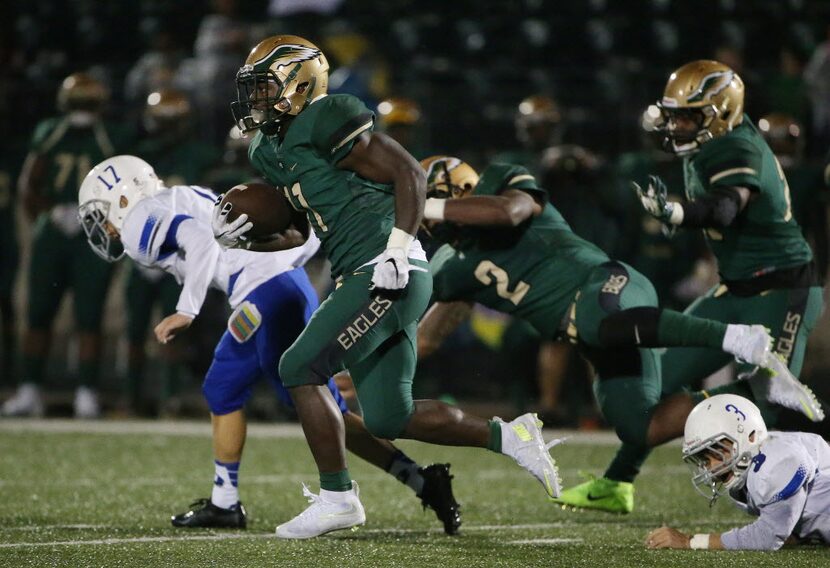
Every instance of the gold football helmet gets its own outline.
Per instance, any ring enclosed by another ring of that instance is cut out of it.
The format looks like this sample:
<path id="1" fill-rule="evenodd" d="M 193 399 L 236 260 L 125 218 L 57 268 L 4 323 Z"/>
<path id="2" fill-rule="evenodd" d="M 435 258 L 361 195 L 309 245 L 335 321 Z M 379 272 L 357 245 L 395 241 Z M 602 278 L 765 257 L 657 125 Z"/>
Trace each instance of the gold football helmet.
<path id="1" fill-rule="evenodd" d="M 538 149 L 546 147 L 554 138 L 555 132 L 561 121 L 561 113 L 555 100 L 548 96 L 538 94 L 527 97 L 520 102 L 516 116 L 515 123 L 517 137 L 523 145 Z"/>
<path id="2" fill-rule="evenodd" d="M 427 197 L 440 198 L 450 198 L 455 199 L 465 197 L 471 193 L 479 181 L 479 176 L 471 166 L 457 158 L 446 156 L 432 156 L 421 161 L 420 163 L 427 173 Z"/>
<path id="3" fill-rule="evenodd" d="M 58 92 L 57 101 L 58 107 L 61 112 L 83 111 L 92 112 L 99 112 L 109 99 L 109 91 L 102 83 L 87 73 L 79 72 L 70 75 L 64 79 Z"/>
<path id="4" fill-rule="evenodd" d="M 177 130 L 185 128 L 191 113 L 191 106 L 187 97 L 182 93 L 173 89 L 163 89 L 149 94 L 147 98 L 144 113 L 144 120 L 145 128 L 150 132 Z"/>
<path id="5" fill-rule="evenodd" d="M 233 116 L 242 131 L 246 132 L 265 127 L 265 134 L 275 134 L 278 123 L 287 116 L 296 116 L 316 98 L 327 93 L 329 64 L 321 50 L 311 42 L 298 36 L 285 35 L 268 37 L 254 47 L 237 73 L 237 100 L 231 104 Z"/>
<path id="6" fill-rule="evenodd" d="M 419 105 L 411 99 L 403 97 L 391 97 L 381 101 L 378 105 L 378 121 L 381 128 L 386 129 L 390 127 L 399 125 L 410 126 L 417 124 L 421 116 L 421 111 Z"/>
<path id="7" fill-rule="evenodd" d="M 684 65 L 671 74 L 665 88 L 662 100 L 657 103 L 665 119 L 664 137 L 664 146 L 678 155 L 684 155 L 697 151 L 701 144 L 727 133 L 742 122 L 744 101 L 744 83 L 737 73 L 727 66 L 719 62 L 711 60 L 697 60 Z M 677 124 L 682 119 L 693 121 L 694 127 L 684 128 Z"/>
<path id="8" fill-rule="evenodd" d="M 783 167 L 787 168 L 796 164 L 802 158 L 805 140 L 802 135 L 803 127 L 794 117 L 784 113 L 771 113 L 761 118 L 758 122 L 759 130 Z"/>

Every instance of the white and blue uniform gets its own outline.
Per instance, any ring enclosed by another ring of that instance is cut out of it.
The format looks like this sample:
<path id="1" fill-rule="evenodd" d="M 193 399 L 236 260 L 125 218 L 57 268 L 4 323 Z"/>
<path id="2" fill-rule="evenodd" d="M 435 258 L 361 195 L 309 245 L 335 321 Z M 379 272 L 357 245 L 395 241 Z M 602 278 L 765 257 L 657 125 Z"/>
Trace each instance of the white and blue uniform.
<path id="1" fill-rule="evenodd" d="M 772 431 L 763 443 L 760 451 L 751 464 L 745 488 L 730 495 L 738 507 L 759 518 L 751 524 L 731 530 L 721 535 L 722 545 L 727 549 L 775 550 L 781 547 L 789 537 L 793 536 L 800 540 L 819 541 L 830 544 L 830 446 L 818 435 L 806 433 Z"/>
<path id="2" fill-rule="evenodd" d="M 279 358 L 302 331 L 318 304 L 318 298 L 302 266 L 319 249 L 319 240 L 312 234 L 303 246 L 281 252 L 261 253 L 233 249 L 224 251 L 213 238 L 211 220 L 215 195 L 208 189 L 196 186 L 173 186 L 137 203 L 125 218 L 121 233 L 121 240 L 127 254 L 140 265 L 160 268 L 173 275 L 183 287 L 176 308 L 178 313 L 194 317 L 199 313 L 209 286 L 226 293 L 233 312 L 226 331 L 216 348 L 213 361 L 204 380 L 203 391 L 212 413 L 222 415 L 241 409 L 251 394 L 252 385 L 264 374 L 273 384 L 281 401 L 291 406 L 292 401 L 278 374 Z M 345 402 L 331 379 L 328 385 L 342 411 L 347 412 Z"/>

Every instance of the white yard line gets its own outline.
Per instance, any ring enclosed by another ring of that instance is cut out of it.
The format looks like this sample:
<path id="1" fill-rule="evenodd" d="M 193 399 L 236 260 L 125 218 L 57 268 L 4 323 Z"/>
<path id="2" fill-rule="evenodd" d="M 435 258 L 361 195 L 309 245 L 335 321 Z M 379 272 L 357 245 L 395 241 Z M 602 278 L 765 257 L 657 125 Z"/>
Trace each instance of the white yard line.
<path id="1" fill-rule="evenodd" d="M 211 437 L 211 428 L 209 421 L 108 420 L 99 420 L 95 421 L 60 419 L 13 419 L 5 418 L 0 420 L 0 434 L 28 432 L 41 433 L 82 433 L 97 434 L 194 436 Z M 562 430 L 545 430 L 545 438 L 560 437 L 569 437 L 567 444 L 616 445 L 620 443 L 611 431 L 589 432 Z M 290 423 L 253 423 L 248 426 L 248 436 L 252 438 L 303 438 L 302 430 L 298 424 Z"/>
<path id="2" fill-rule="evenodd" d="M 277 539 L 273 533 L 244 532 L 231 532 L 218 534 L 192 534 L 180 536 L 155 536 L 73 540 L 33 542 L 0 543 L 0 548 L 19 548 L 97 545 L 200 541 L 213 541 L 251 539 Z M 461 532 L 493 532 L 561 529 L 573 529 L 575 524 L 566 522 L 504 525 L 464 525 Z M 423 529 L 393 528 L 377 529 L 361 529 L 356 534 L 386 534 L 391 535 L 405 533 L 434 534 L 443 534 L 440 528 Z M 558 544 L 583 542 L 582 538 L 539 538 L 508 541 L 507 544 Z M 712 525 L 731 525 L 735 522 L 723 522 L 707 519 L 684 522 L 689 526 Z M 98 525 L 46 525 L 41 528 L 66 528 L 85 527 L 98 528 Z M 589 523 L 581 523 L 580 526 L 591 525 L 607 525 L 605 522 L 598 521 Z M 14 530 L 21 530 L 27 527 L 15 527 Z M 32 526 L 33 529 L 41 527 Z M 641 526 L 640 522 L 635 526 Z M 338 533 L 345 535 L 350 533 Z"/>

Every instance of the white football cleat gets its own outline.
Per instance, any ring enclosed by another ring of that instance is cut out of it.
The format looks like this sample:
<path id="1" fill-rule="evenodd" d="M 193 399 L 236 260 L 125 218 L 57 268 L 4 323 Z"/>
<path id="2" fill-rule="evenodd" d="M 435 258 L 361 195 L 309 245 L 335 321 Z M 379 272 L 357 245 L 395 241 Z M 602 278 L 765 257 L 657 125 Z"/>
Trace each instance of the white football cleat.
<path id="1" fill-rule="evenodd" d="M 773 339 L 766 328 L 760 325 L 729 324 L 723 340 L 723 350 L 735 356 L 741 362 L 763 366 L 772 351 Z"/>
<path id="2" fill-rule="evenodd" d="M 564 441 L 557 439 L 545 444 L 540 427 L 544 424 L 537 417 L 535 413 L 527 413 L 508 423 L 497 417 L 493 419 L 501 423 L 502 445 L 502 453 L 511 457 L 522 467 L 534 476 L 541 483 L 550 498 L 558 498 L 562 490 L 562 485 L 556 465 L 548 449 Z"/>
<path id="3" fill-rule="evenodd" d="M 277 537 L 287 539 L 306 539 L 322 535 L 329 532 L 356 527 L 364 524 L 366 519 L 364 509 L 359 499 L 359 490 L 357 482 L 352 481 L 352 489 L 345 492 L 334 492 L 321 489 L 319 496 L 311 493 L 307 486 L 303 483 L 303 494 L 311 504 L 307 509 L 286 523 L 277 526 L 276 531 Z"/>
<path id="4" fill-rule="evenodd" d="M 810 388 L 795 377 L 788 368 L 785 360 L 778 354 L 771 352 L 761 366 L 766 372 L 755 373 L 750 379 L 756 386 L 760 386 L 767 399 L 771 402 L 802 413 L 813 422 L 820 422 L 824 420 L 825 415 L 821 405 Z"/>
<path id="5" fill-rule="evenodd" d="M 18 388 L 15 394 L 3 403 L 0 413 L 5 416 L 12 417 L 42 417 L 44 414 L 44 407 L 38 387 L 31 383 L 23 383 Z"/>
<path id="6" fill-rule="evenodd" d="M 76 390 L 74 401 L 74 417 L 82 419 L 97 419 L 100 415 L 100 410 L 97 393 L 93 390 L 87 387 L 80 386 Z"/>

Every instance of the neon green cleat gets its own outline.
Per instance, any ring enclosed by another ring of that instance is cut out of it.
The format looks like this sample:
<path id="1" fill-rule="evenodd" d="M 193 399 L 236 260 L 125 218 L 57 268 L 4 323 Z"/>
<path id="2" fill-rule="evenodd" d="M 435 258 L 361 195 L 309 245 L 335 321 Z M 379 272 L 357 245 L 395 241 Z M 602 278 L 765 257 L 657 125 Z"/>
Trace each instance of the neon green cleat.
<path id="1" fill-rule="evenodd" d="M 578 508 L 601 510 L 614 513 L 626 514 L 632 512 L 634 507 L 634 485 L 629 482 L 614 481 L 606 478 L 597 478 L 591 475 L 589 480 L 574 487 L 562 491 L 561 495 L 553 501 L 561 504 Z"/>

